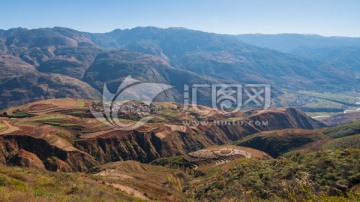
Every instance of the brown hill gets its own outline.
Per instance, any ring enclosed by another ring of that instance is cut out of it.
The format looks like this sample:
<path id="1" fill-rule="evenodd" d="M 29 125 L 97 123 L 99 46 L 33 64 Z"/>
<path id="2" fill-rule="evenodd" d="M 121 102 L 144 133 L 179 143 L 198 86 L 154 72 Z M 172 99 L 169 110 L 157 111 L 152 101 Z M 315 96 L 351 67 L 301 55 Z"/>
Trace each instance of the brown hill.
<path id="1" fill-rule="evenodd" d="M 97 54 L 103 50 L 97 46 L 82 33 L 74 30 L 57 27 L 51 29 L 49 28 L 28 30 L 26 29 L 12 29 L 4 32 L 2 36 L 0 36 L 3 39 L 2 44 L 4 48 L 0 53 L 2 55 L 9 55 L 14 56 L 37 68 L 39 71 L 49 73 L 58 73 L 76 78 L 82 78 L 83 75 L 86 69 L 92 62 Z"/>
<path id="2" fill-rule="evenodd" d="M 151 122 L 135 130 L 127 131 L 102 123 L 92 117 L 88 109 L 94 101 L 87 101 L 71 99 L 60 99 L 58 100 L 49 100 L 32 103 L 21 107 L 10 108 L 4 111 L 1 121 L 5 129 L 0 130 L 3 157 L 2 163 L 10 164 L 12 158 L 17 156 L 21 149 L 34 154 L 39 157 L 47 169 L 52 170 L 79 171 L 86 170 L 95 165 L 116 161 L 133 160 L 144 162 L 149 162 L 157 158 L 180 155 L 214 145 L 229 144 L 244 137 L 261 131 L 276 130 L 287 128 L 295 128 L 314 129 L 322 126 L 322 124 L 308 117 L 301 112 L 293 109 L 275 109 L 268 111 L 254 112 L 250 115 L 236 114 L 226 117 L 215 110 L 211 113 L 220 120 L 238 119 L 238 122 L 229 122 L 225 124 L 212 120 L 202 125 L 187 125 L 183 123 L 184 117 L 188 121 L 195 121 L 199 119 L 207 120 L 207 117 L 202 117 L 194 111 L 183 111 L 178 109 L 179 104 L 172 103 L 159 103 L 162 109 L 158 112 L 159 121 Z M 257 126 L 256 121 L 267 124 Z"/>
<path id="3" fill-rule="evenodd" d="M 91 99 L 100 97 L 97 91 L 87 84 L 77 79 L 59 74 L 50 74 L 38 72 L 34 67 L 13 56 L 6 55 L 2 55 L 0 62 L 0 92 L 1 96 L 0 99 L 0 109 L 8 106 L 19 105 L 39 100 L 52 98 L 67 97 Z"/>
<path id="4" fill-rule="evenodd" d="M 237 145 L 258 149 L 269 154 L 270 155 L 275 158 L 287 152 L 308 144 L 329 139 L 319 131 L 314 130 L 294 129 L 283 129 L 285 130 L 270 131 L 266 131 L 251 135 L 234 143 Z"/>

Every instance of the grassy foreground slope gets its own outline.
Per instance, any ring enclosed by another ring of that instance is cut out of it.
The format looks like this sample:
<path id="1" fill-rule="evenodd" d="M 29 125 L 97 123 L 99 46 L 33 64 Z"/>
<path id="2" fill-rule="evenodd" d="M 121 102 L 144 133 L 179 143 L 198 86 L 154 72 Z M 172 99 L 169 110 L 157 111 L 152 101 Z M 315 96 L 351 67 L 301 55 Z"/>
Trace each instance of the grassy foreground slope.
<path id="1" fill-rule="evenodd" d="M 193 182 L 188 186 L 187 193 L 190 196 L 201 201 L 256 201 L 260 200 L 277 201 L 360 201 L 360 150 L 348 150 L 337 150 L 316 152 L 304 155 L 300 154 L 294 154 L 285 158 L 281 158 L 269 160 L 259 160 L 255 159 L 236 161 L 226 164 L 214 170 L 207 175 Z"/>
<path id="2" fill-rule="evenodd" d="M 44 170 L 15 167 L 10 167 L 0 164 L 0 201 L 97 201 L 174 201 L 184 201 L 186 199 L 182 193 L 182 189 L 185 183 L 190 180 L 190 176 L 178 170 L 165 168 L 165 167 L 143 164 L 133 161 L 125 161 L 121 162 L 116 162 L 100 166 L 93 169 L 87 173 L 74 173 L 52 172 Z"/>
<path id="3" fill-rule="evenodd" d="M 8 167 L 0 164 L 0 201 L 131 201 L 138 200 L 120 191 L 106 185 L 100 181 L 98 181 L 86 174 L 80 174 L 58 173 L 41 170 L 29 169 L 25 169 L 17 167 Z"/>

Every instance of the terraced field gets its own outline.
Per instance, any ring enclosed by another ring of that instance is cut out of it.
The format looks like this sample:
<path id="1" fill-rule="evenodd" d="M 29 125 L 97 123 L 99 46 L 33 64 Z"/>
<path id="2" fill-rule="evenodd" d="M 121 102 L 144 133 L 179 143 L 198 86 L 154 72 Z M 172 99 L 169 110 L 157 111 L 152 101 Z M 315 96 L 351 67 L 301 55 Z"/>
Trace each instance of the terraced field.
<path id="1" fill-rule="evenodd" d="M 3 120 L 1 124 L 0 122 L 0 135 L 14 132 L 19 130 L 19 128 L 10 124 L 8 120 L 4 120 L 4 122 Z"/>
<path id="2" fill-rule="evenodd" d="M 232 145 L 225 145 L 219 146 L 210 147 L 189 153 L 186 155 L 174 157 L 162 158 L 156 160 L 151 163 L 155 165 L 160 165 L 172 168 L 179 168 L 193 174 L 210 172 L 211 169 L 220 165 L 228 163 L 232 161 L 243 159 L 253 159 L 251 158 L 260 159 L 271 159 L 271 157 L 265 153 L 261 151 L 254 149 L 245 147 L 241 147 Z"/>
<path id="3" fill-rule="evenodd" d="M 184 185 L 185 185 L 186 181 L 190 180 L 190 176 L 180 171 L 159 166 L 143 164 L 133 161 L 127 161 L 125 162 L 116 162 L 100 166 L 95 168 L 90 171 L 95 177 L 103 180 L 110 186 L 123 191 L 128 194 L 147 201 L 154 199 L 164 201 L 185 200 L 184 195 L 180 194 Z"/>

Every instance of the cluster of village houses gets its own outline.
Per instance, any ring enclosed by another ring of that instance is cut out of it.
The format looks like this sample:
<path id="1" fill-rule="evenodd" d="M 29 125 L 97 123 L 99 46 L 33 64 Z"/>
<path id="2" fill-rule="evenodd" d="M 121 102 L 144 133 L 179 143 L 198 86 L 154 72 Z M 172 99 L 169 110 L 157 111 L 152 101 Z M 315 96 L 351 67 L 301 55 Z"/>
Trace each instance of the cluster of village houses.
<path id="1" fill-rule="evenodd" d="M 100 112 L 101 110 L 103 113 L 105 107 L 107 109 L 112 109 L 112 111 L 117 111 L 119 117 L 125 117 L 130 115 L 135 116 L 139 118 L 141 118 L 150 114 L 158 114 L 159 112 L 162 108 L 162 106 L 157 104 L 151 103 L 147 104 L 147 103 L 118 103 L 105 103 L 105 106 L 104 106 L 102 102 L 95 102 L 92 104 L 92 108 L 96 111 Z"/>
<path id="2" fill-rule="evenodd" d="M 303 106 L 309 103 L 318 103 L 318 99 L 314 96 L 304 95 L 297 95 L 296 100 L 290 103 L 291 106 Z"/>

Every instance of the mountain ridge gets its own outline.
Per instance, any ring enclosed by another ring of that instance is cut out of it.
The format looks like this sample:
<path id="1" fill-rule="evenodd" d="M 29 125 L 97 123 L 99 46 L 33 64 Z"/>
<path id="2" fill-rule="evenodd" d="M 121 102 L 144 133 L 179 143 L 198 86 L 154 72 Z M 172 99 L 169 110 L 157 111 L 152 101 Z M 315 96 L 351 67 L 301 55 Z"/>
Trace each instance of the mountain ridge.
<path id="1" fill-rule="evenodd" d="M 233 83 L 272 84 L 275 97 L 281 89 L 299 90 L 330 91 L 351 91 L 358 88 L 359 73 L 353 72 L 354 66 L 346 60 L 352 57 L 342 57 L 335 61 L 319 61 L 301 56 L 258 47 L 241 42 L 237 36 L 208 33 L 199 31 L 177 28 L 164 29 L 153 27 L 141 27 L 132 29 L 118 30 L 102 34 L 87 33 L 61 27 L 26 30 L 28 29 L 17 28 L 2 31 L 0 35 L 0 55 L 15 57 L 34 67 L 37 72 L 41 72 L 43 77 L 47 77 L 53 73 L 74 77 L 73 83 L 89 82 L 96 91 L 101 91 L 101 86 L 93 84 L 113 79 L 110 72 L 108 72 L 109 78 L 103 77 L 104 81 L 90 80 L 87 74 L 89 67 L 95 67 L 97 56 L 113 51 L 120 53 L 126 49 L 143 55 L 150 54 L 155 59 L 163 59 L 169 67 L 166 75 L 174 75 L 168 80 L 160 66 L 152 66 L 152 74 L 143 73 L 141 81 L 154 81 L 153 75 L 163 75 L 160 80 L 169 84 L 176 82 L 176 78 L 180 80 L 176 92 L 171 93 L 170 101 L 179 101 L 182 95 L 180 88 L 187 80 L 191 80 L 195 83 Z M 2 101 L 2 108 L 14 105 L 10 103 L 24 103 L 32 100 L 14 96 L 6 101 Z M 113 60 L 110 56 L 108 61 L 102 61 L 106 71 L 110 71 Z M 65 93 L 61 95 L 54 95 L 47 98 L 70 97 L 74 95 Z M 2 64 L 0 68 L 0 75 L 7 73 L 6 67 Z M 100 74 L 103 70 L 99 68 L 92 69 L 94 74 Z M 45 93 L 37 90 L 36 97 L 44 97 Z M 60 88 L 50 81 L 47 85 L 56 89 Z M 8 60 L 9 64 L 15 68 L 18 63 Z M 199 103 L 210 106 L 207 98 Z M 21 92 L 26 92 L 22 85 L 17 84 Z M 130 69 L 126 74 L 138 74 Z M 129 66 L 131 61 L 123 61 L 123 64 Z M 95 96 L 87 94 L 84 98 L 90 98 Z M 116 75 L 123 78 L 128 75 Z M 0 87 L 6 90 L 6 85 Z M 153 64 L 149 63 L 144 66 L 150 66 Z M 23 78 L 24 82 L 30 78 Z M 312 78 L 317 78 L 315 83 Z M 357 54 L 354 50 L 351 54 Z"/>

